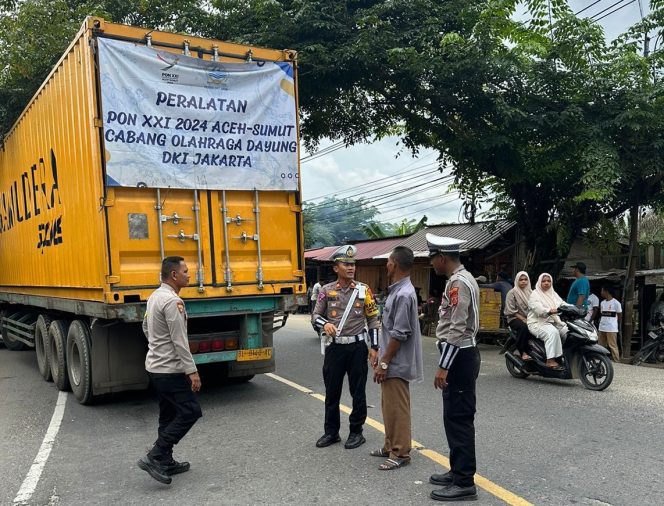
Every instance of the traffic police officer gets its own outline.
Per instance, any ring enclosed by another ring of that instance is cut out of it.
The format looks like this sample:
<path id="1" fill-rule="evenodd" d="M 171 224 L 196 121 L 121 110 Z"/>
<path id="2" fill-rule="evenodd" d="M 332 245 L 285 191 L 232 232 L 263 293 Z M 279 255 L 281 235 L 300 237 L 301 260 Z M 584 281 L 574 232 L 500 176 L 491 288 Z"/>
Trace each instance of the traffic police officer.
<path id="1" fill-rule="evenodd" d="M 437 275 L 445 275 L 448 279 L 439 311 L 439 323 L 436 330 L 440 358 L 434 382 L 435 389 L 442 389 L 443 405 L 443 420 L 450 453 L 450 472 L 443 474 L 435 474 L 430 477 L 430 482 L 445 487 L 431 492 L 431 499 L 444 501 L 469 500 L 477 498 L 477 490 L 473 480 L 476 468 L 474 416 L 476 411 L 476 382 L 480 367 L 480 355 L 476 345 L 476 338 L 479 328 L 479 289 L 476 281 L 460 262 L 460 245 L 467 241 L 430 234 L 426 235 L 432 265 Z"/>
<path id="2" fill-rule="evenodd" d="M 197 368 L 189 349 L 187 331 L 187 316 L 183 300 L 179 296 L 180 289 L 188 286 L 190 277 L 187 266 L 182 256 L 165 257 L 162 262 L 161 275 L 162 284 L 148 299 L 143 324 L 143 330 L 148 339 L 148 350 L 145 363 L 146 369 L 159 398 L 159 415 L 158 438 L 150 452 L 138 461 L 139 468 L 146 471 L 155 479 L 166 484 L 171 484 L 172 475 L 188 471 L 190 467 L 189 462 L 176 462 L 172 456 L 173 446 L 178 443 L 202 415 L 201 409 L 195 394 L 202 387 Z"/>
<path id="3" fill-rule="evenodd" d="M 323 375 L 326 390 L 324 434 L 316 443 L 316 447 L 326 447 L 339 441 L 340 417 L 339 405 L 345 375 L 348 374 L 350 394 L 353 400 L 353 408 L 349 417 L 350 433 L 345 445 L 347 449 L 357 448 L 366 441 L 361 431 L 367 415 L 366 393 L 365 392 L 368 369 L 367 326 L 369 344 L 372 350 L 370 355 L 375 356 L 378 349 L 378 330 L 379 326 L 378 311 L 372 292 L 366 284 L 354 281 L 356 248 L 352 246 L 342 246 L 333 253 L 334 270 L 337 275 L 337 280 L 321 287 L 315 307 L 312 314 L 312 323 L 317 330 L 323 332 L 322 337 L 325 341 Z"/>

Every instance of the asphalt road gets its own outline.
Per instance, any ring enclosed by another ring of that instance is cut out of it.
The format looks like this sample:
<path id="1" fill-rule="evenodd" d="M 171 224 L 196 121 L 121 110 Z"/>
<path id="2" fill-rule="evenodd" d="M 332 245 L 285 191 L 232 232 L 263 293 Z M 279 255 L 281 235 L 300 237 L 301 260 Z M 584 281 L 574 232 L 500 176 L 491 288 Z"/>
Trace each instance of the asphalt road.
<path id="1" fill-rule="evenodd" d="M 376 469 L 381 460 L 368 456 L 368 451 L 382 445 L 382 432 L 369 425 L 364 430 L 369 443 L 355 450 L 345 450 L 341 444 L 319 450 L 313 445 L 322 432 L 323 404 L 318 398 L 268 376 L 260 376 L 245 385 L 219 385 L 207 378 L 200 396 L 204 416 L 176 449 L 176 458 L 191 461 L 192 471 L 175 477 L 171 486 L 162 486 L 136 467 L 136 461 L 155 439 L 157 406 L 149 392 L 127 393 L 104 398 L 93 406 L 81 406 L 69 395 L 62 423 L 29 505 L 192 504 L 359 504 L 430 504 L 428 475 L 445 470 L 422 450 L 415 450 L 411 466 L 387 473 Z M 614 383 L 604 393 L 585 390 L 579 382 L 534 379 L 518 380 L 510 377 L 495 347 L 481 346 L 482 366 L 478 387 L 477 440 L 478 474 L 484 478 L 479 504 L 506 504 L 494 494 L 503 494 L 509 504 L 578 505 L 624 505 L 661 504 L 661 485 L 664 481 L 664 440 L 661 436 L 664 419 L 664 370 L 616 364 Z M 54 385 L 40 380 L 34 352 L 13 352 L 0 348 L 0 505 L 11 505 L 31 467 L 49 425 L 58 395 Z M 323 394 L 319 345 L 305 316 L 295 315 L 275 336 L 277 374 L 315 394 Z M 412 385 L 413 439 L 444 457 L 448 455 L 442 427 L 440 394 L 432 386 L 437 354 L 433 339 L 424 338 L 425 382 Z M 370 417 L 381 423 L 379 388 L 370 381 L 367 387 Z M 342 414 L 342 437 L 347 436 L 347 416 Z M 350 406 L 350 398 L 345 394 L 341 402 Z"/>

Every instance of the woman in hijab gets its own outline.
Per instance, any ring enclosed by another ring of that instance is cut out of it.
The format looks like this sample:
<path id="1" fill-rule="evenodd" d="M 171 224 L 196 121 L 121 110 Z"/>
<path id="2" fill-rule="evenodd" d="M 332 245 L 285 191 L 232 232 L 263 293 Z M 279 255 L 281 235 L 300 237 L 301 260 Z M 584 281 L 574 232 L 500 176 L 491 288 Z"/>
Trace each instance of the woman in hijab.
<path id="1" fill-rule="evenodd" d="M 509 328 L 513 330 L 516 335 L 516 344 L 523 360 L 531 360 L 531 357 L 527 354 L 528 346 L 528 340 L 531 336 L 528 327 L 527 322 L 529 298 L 532 292 L 530 279 L 528 273 L 524 271 L 520 271 L 515 278 L 516 282 L 515 287 L 508 291 L 505 299 L 504 312 Z"/>
<path id="2" fill-rule="evenodd" d="M 544 342 L 546 351 L 546 366 L 556 369 L 563 369 L 555 359 L 562 355 L 562 348 L 561 337 L 565 337 L 568 329 L 556 314 L 559 306 L 563 301 L 553 288 L 551 274 L 543 273 L 539 276 L 535 289 L 530 295 L 528 307 L 527 325 L 530 332 Z"/>

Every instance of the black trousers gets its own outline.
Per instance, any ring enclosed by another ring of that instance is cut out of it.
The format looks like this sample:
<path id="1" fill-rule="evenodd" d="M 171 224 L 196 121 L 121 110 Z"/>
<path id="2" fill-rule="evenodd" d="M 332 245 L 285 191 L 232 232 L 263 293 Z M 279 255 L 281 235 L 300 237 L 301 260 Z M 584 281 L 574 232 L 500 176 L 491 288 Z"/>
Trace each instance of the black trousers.
<path id="1" fill-rule="evenodd" d="M 365 391 L 368 372 L 368 349 L 365 341 L 351 344 L 331 344 L 326 348 L 323 369 L 323 376 L 326 390 L 325 407 L 325 417 L 324 430 L 326 434 L 335 435 L 339 433 L 340 425 L 340 411 L 339 406 L 345 374 L 348 376 L 350 394 L 353 400 L 351 413 L 349 419 L 351 433 L 362 433 L 362 428 L 367 416 L 366 392 Z"/>
<path id="2" fill-rule="evenodd" d="M 447 380 L 448 385 L 443 391 L 443 419 L 448 445 L 450 449 L 450 464 L 454 484 L 460 486 L 470 486 L 474 484 L 474 475 L 476 471 L 475 440 L 474 418 L 476 410 L 476 380 L 479 374 L 481 360 L 479 350 L 475 347 L 460 349 L 448 373 Z"/>
<path id="3" fill-rule="evenodd" d="M 526 323 L 516 318 L 508 323 L 509 327 L 515 332 L 516 336 L 516 346 L 520 353 L 527 353 L 529 349 L 528 341 L 532 336 L 529 331 Z"/>
<path id="4" fill-rule="evenodd" d="M 203 415 L 195 394 L 191 389 L 191 383 L 187 375 L 183 373 L 167 374 L 147 372 L 157 393 L 159 405 L 159 417 L 158 438 L 153 448 L 150 452 L 150 456 L 158 460 L 169 459 L 172 455 L 173 446 L 177 444 L 187 433 L 195 423 Z"/>

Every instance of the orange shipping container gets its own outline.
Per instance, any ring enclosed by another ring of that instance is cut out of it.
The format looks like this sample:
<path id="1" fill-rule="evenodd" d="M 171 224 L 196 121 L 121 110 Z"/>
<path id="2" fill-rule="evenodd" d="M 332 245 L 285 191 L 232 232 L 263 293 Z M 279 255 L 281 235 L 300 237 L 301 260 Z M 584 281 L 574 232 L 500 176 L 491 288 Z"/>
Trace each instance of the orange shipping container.
<path id="1" fill-rule="evenodd" d="M 296 297 L 305 293 L 297 131 L 296 56 L 293 51 L 263 49 L 109 23 L 99 18 L 90 17 L 0 146 L 0 259 L 5 267 L 0 273 L 0 297 L 3 337 L 11 349 L 35 345 L 40 369 L 47 380 L 55 373 L 64 389 L 72 370 L 59 371 L 50 356 L 58 351 L 49 325 L 55 318 L 66 332 L 75 320 L 90 334 L 90 350 L 71 349 L 72 356 L 91 351 L 90 394 L 73 389 L 83 403 L 96 394 L 144 385 L 142 369 L 125 374 L 126 365 L 115 366 L 113 356 L 131 356 L 140 366 L 145 343 L 140 331 L 132 341 L 115 335 L 112 323 L 125 330 L 141 321 L 145 302 L 157 285 L 161 259 L 169 255 L 183 255 L 192 274 L 192 285 L 181 292 L 192 320 L 189 333 L 207 335 L 211 329 L 240 335 L 240 350 L 200 355 L 197 362 L 226 362 L 231 375 L 244 376 L 273 369 L 271 328 L 274 315 L 297 304 Z M 246 356 L 241 349 L 264 351 Z M 64 349 L 73 338 L 64 335 Z"/>

